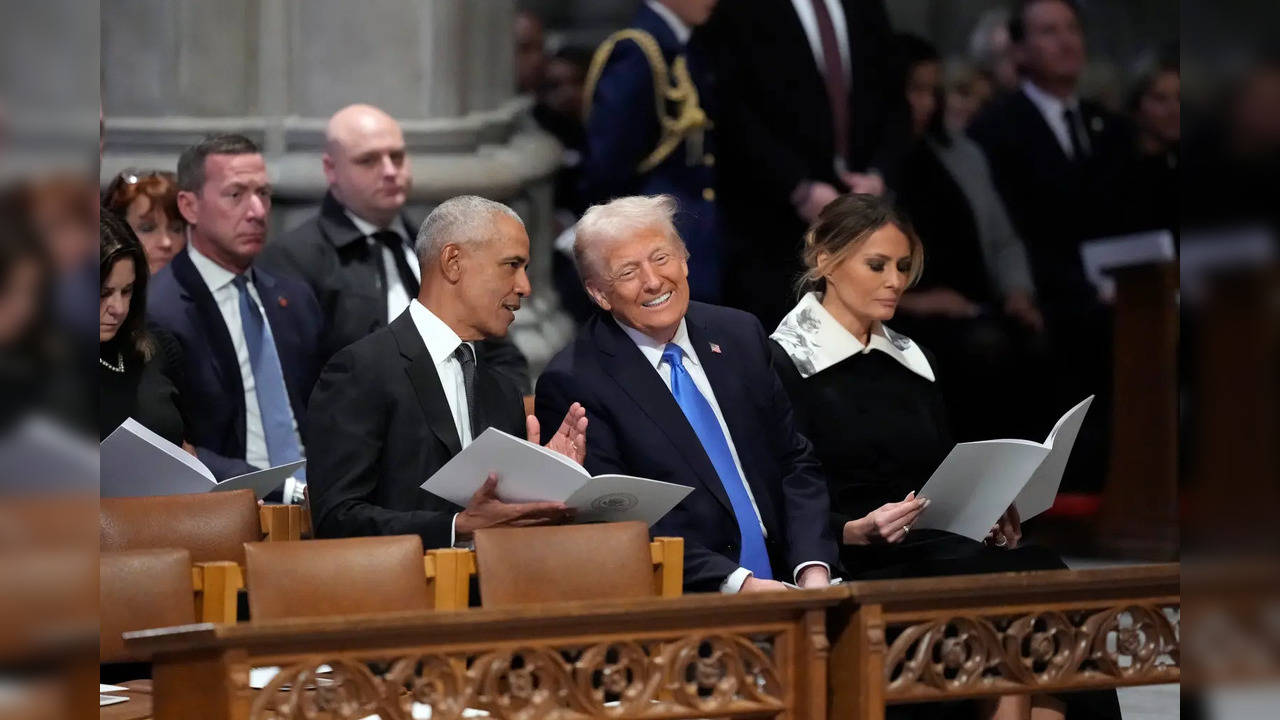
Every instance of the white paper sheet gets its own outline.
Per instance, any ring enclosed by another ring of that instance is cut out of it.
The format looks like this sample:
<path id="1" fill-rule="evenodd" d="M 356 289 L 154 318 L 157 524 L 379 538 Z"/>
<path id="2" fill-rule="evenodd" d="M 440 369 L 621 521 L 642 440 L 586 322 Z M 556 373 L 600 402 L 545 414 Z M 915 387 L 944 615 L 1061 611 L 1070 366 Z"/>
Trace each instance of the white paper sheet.
<path id="1" fill-rule="evenodd" d="M 622 475 L 602 475 L 593 478 L 566 500 L 565 504 L 578 510 L 575 522 L 581 523 L 596 522 L 617 522 L 639 520 L 651 526 L 664 516 L 691 492 L 692 487 Z"/>
<path id="2" fill-rule="evenodd" d="M 198 493 L 249 488 L 260 498 L 273 491 L 305 464 L 303 460 L 249 473 L 217 482 L 210 470 L 194 456 L 150 430 L 132 418 L 128 418 L 101 443 L 100 450 L 100 497 L 125 497 Z"/>
<path id="3" fill-rule="evenodd" d="M 103 694 L 115 692 L 127 692 L 128 688 L 121 686 L 114 685 L 100 684 L 100 694 Z"/>
<path id="4" fill-rule="evenodd" d="M 993 440 L 957 444 L 916 495 L 931 500 L 913 527 L 944 530 L 980 541 L 987 536 L 993 525 L 1013 501 L 1030 476 L 1048 454 L 1048 449 L 1041 444 L 1022 440 Z"/>
<path id="5" fill-rule="evenodd" d="M 668 512 L 691 491 L 689 487 L 623 475 L 605 475 L 592 479 L 581 466 L 560 454 L 490 427 L 422 485 L 422 489 L 463 507 L 491 473 L 498 475 L 497 495 L 505 502 L 563 502 L 580 510 L 576 522 L 642 520 L 651 525 Z"/>
<path id="6" fill-rule="evenodd" d="M 193 493 L 206 492 L 216 484 L 214 476 L 200 461 L 179 447 L 161 437 L 129 417 L 101 443 L 101 497 L 118 497 Z"/>
<path id="7" fill-rule="evenodd" d="M 306 464 L 304 459 L 294 462 L 230 478 L 219 483 L 214 487 L 212 491 L 222 491 L 248 488 L 254 491 L 256 497 L 261 498 L 278 488 L 290 477 Z"/>
<path id="8" fill-rule="evenodd" d="M 112 705 L 127 702 L 129 697 L 100 694 L 100 707 Z"/>
<path id="9" fill-rule="evenodd" d="M 1032 475 L 1026 485 L 1017 496 L 1015 502 L 1020 518 L 1026 520 L 1052 508 L 1072 449 L 1086 414 L 1095 396 L 1091 395 L 1069 411 L 1055 425 L 1044 444 L 1050 447 L 1049 453 Z"/>

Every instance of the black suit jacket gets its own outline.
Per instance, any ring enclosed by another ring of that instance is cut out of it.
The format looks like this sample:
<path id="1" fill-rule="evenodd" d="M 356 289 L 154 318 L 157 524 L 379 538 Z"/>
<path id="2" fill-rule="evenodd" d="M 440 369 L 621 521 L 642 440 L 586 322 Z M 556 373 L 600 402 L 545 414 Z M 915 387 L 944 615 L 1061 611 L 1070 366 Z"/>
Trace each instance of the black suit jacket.
<path id="1" fill-rule="evenodd" d="M 318 537 L 418 534 L 427 548 L 450 547 L 453 515 L 462 509 L 421 489 L 420 485 L 460 451 L 460 442 L 436 367 L 407 309 L 393 322 L 338 352 L 324 368 L 311 398 L 308 424 L 309 454 L 308 489 Z M 523 438 L 525 422 L 520 392 L 511 382 L 480 361 L 476 369 L 475 394 L 483 424 Z"/>
<path id="2" fill-rule="evenodd" d="M 183 365 L 178 387 L 188 440 L 197 448 L 198 456 L 220 480 L 255 469 L 244 461 L 246 450 L 246 429 L 244 392 L 238 363 L 230 333 L 212 295 L 185 249 L 151 279 L 147 301 L 148 319 L 177 339 L 182 349 Z M 278 277 L 255 266 L 253 276 L 276 345 L 292 409 L 300 430 L 304 430 L 307 401 L 319 367 L 318 348 L 323 321 L 316 300 L 307 286 L 289 278 Z"/>
<path id="3" fill-rule="evenodd" d="M 574 400 L 583 403 L 588 415 L 586 468 L 593 474 L 624 473 L 693 487 L 693 492 L 651 529 L 655 534 L 685 537 L 685 588 L 691 591 L 714 591 L 739 565 L 740 531 L 722 483 L 694 431 L 659 375 L 611 317 L 601 314 L 588 321 L 574 342 L 553 359 L 537 382 L 536 412 L 542 427 L 555 427 Z M 713 388 L 765 526 L 771 563 L 779 578 L 790 581 L 793 567 L 812 560 L 836 567 L 837 548 L 828 528 L 828 489 L 808 441 L 795 430 L 791 405 L 773 368 L 764 330 L 755 318 L 741 311 L 693 302 L 686 317 L 689 336 Z"/>
<path id="4" fill-rule="evenodd" d="M 788 0 L 736 0 L 719 4 L 712 31 L 718 47 L 720 172 L 718 178 L 731 259 L 726 281 L 730 304 L 752 310 L 770 328 L 794 305 L 793 283 L 801 270 L 799 257 L 804 225 L 791 202 L 793 190 L 804 180 L 824 181 L 843 191 L 833 163 L 836 152 L 834 124 L 823 77 L 796 11 Z M 849 170 L 863 172 L 875 167 L 892 187 L 909 141 L 909 125 L 903 92 L 889 66 L 892 33 L 882 0 L 842 0 L 850 46 L 848 162 Z"/>
<path id="5" fill-rule="evenodd" d="M 348 217 L 344 208 L 331 193 L 326 193 L 319 212 L 265 247 L 257 263 L 277 273 L 298 279 L 310 286 L 322 308 L 325 323 L 320 352 L 321 365 L 338 351 L 374 331 L 387 325 L 388 310 L 381 249 L 370 246 L 365 236 Z M 527 361 L 516 346 L 507 339 L 477 342 L 477 356 L 492 368 L 508 376 L 527 394 L 530 386 Z M 406 214 L 400 217 L 411 234 L 416 226 Z"/>
<path id="6" fill-rule="evenodd" d="M 1039 295 L 1050 312 L 1059 307 L 1094 302 L 1095 294 L 1085 278 L 1079 254 L 1080 241 L 1125 230 L 1121 220 L 1130 191 L 1123 185 L 1130 154 L 1127 148 L 1129 134 L 1122 119 L 1089 102 L 1080 102 L 1081 114 L 1092 151 L 1084 161 L 1074 161 L 1066 155 L 1040 111 L 1021 89 L 998 98 L 975 120 L 969 132 L 988 157 L 994 182 L 1026 247 Z"/>

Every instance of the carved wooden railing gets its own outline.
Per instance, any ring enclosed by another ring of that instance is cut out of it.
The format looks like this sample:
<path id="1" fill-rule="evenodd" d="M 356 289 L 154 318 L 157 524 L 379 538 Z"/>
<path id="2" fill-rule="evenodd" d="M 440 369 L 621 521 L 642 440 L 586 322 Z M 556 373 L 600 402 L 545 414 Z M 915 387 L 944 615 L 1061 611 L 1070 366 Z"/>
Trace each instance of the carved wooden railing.
<path id="1" fill-rule="evenodd" d="M 755 716 L 817 718 L 826 716 L 827 658 L 826 612 L 847 595 L 841 588 L 827 590 L 730 597 L 713 594 L 625 601 L 571 603 L 514 609 L 270 621 L 224 625 L 204 624 L 126 634 L 129 647 L 154 657 L 154 713 L 159 718 L 254 720 L 312 718 L 355 720 L 377 713 L 384 720 L 409 720 L 415 702 L 431 707 L 434 718 L 458 718 L 466 708 L 482 709 L 499 718 L 701 718 Z M 283 668 L 266 689 L 254 692 L 248 686 L 249 668 L 266 664 Z M 322 663 L 333 668 L 321 682 L 314 677 Z"/>
<path id="2" fill-rule="evenodd" d="M 1031 694 L 1178 682 L 1180 677 L 1180 609 L 1178 564 L 850 583 L 846 588 L 853 599 L 833 612 L 831 665 L 832 717 L 882 720 L 886 704 L 1019 694 Z"/>

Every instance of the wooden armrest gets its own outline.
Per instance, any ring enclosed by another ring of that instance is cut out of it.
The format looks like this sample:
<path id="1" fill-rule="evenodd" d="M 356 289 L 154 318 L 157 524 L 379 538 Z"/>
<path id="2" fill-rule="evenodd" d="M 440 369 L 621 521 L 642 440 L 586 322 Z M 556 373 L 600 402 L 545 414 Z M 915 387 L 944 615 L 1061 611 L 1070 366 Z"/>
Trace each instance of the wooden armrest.
<path id="1" fill-rule="evenodd" d="M 237 563 L 228 561 L 194 562 L 192 569 L 196 616 L 199 622 L 232 623 L 237 622 L 237 594 L 244 586 L 243 572 Z"/>
<path id="2" fill-rule="evenodd" d="M 651 559 L 654 566 L 654 584 L 655 594 L 661 597 L 680 597 L 683 591 L 683 565 L 684 543 L 681 537 L 656 537 L 651 543 Z"/>
<path id="3" fill-rule="evenodd" d="M 297 540 L 301 539 L 303 530 L 303 507 L 295 505 L 264 505 L 259 508 L 261 528 L 265 541 L 276 541 Z"/>
<path id="4" fill-rule="evenodd" d="M 435 610 L 465 610 L 469 605 L 470 578 L 476 571 L 474 551 L 462 549 L 430 549 L 424 557 L 424 571 Z"/>

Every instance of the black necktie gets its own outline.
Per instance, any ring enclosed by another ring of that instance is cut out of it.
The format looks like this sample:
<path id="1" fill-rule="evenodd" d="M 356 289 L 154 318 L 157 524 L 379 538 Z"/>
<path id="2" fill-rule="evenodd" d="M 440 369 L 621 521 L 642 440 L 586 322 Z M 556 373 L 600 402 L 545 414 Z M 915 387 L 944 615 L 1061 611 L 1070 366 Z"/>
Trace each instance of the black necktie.
<path id="1" fill-rule="evenodd" d="M 405 255 L 403 237 L 397 233 L 389 230 L 379 230 L 372 235 L 373 239 L 390 250 L 394 263 L 396 271 L 410 299 L 417 297 L 419 290 L 419 283 L 413 272 Z"/>
<path id="2" fill-rule="evenodd" d="M 1078 112 L 1070 107 L 1063 110 L 1063 117 L 1068 127 L 1073 159 L 1078 161 L 1084 159 L 1088 154 L 1088 144 L 1080 134 L 1083 129 L 1079 121 Z"/>
<path id="3" fill-rule="evenodd" d="M 475 381 L 476 361 L 473 348 L 466 342 L 462 342 L 455 351 L 454 355 L 460 363 L 463 375 L 466 400 L 468 408 L 468 420 L 470 424 L 472 440 L 480 429 L 480 420 L 474 391 Z"/>

